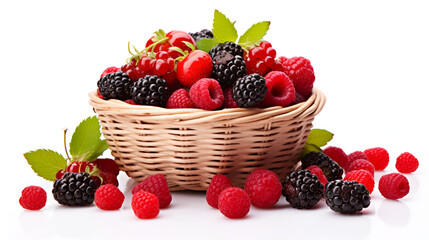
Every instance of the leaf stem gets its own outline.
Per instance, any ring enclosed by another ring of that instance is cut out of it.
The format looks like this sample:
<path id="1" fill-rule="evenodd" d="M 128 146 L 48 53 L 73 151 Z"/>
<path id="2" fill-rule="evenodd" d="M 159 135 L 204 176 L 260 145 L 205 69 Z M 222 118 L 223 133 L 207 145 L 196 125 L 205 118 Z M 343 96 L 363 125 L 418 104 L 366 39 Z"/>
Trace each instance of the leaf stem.
<path id="1" fill-rule="evenodd" d="M 67 156 L 67 160 L 70 161 L 71 159 L 69 155 L 66 143 L 66 134 L 68 130 L 67 128 L 65 129 L 64 130 L 64 146 L 65 152 Z"/>

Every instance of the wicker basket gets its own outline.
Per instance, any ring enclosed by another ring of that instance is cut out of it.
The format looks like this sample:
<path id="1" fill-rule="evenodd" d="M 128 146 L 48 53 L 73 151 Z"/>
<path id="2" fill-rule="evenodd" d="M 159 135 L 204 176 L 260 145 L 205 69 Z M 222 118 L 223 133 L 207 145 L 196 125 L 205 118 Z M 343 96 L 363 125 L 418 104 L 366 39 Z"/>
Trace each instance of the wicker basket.
<path id="1" fill-rule="evenodd" d="M 160 173 L 165 175 L 171 191 L 186 190 L 206 190 L 212 177 L 219 173 L 226 174 L 236 186 L 243 186 L 247 175 L 255 169 L 260 167 L 272 170 L 278 174 L 284 174 L 290 171 L 296 163 L 311 129 L 313 119 L 322 109 L 326 100 L 324 94 L 315 88 L 312 95 L 307 101 L 288 107 L 273 107 L 262 109 L 248 109 L 240 108 L 209 111 L 198 109 L 169 109 L 157 107 L 131 105 L 118 100 L 110 100 L 106 101 L 98 98 L 95 91 L 89 94 L 91 105 L 97 114 L 102 127 L 102 131 L 116 161 L 122 170 L 137 181 L 142 181 L 147 176 Z"/>

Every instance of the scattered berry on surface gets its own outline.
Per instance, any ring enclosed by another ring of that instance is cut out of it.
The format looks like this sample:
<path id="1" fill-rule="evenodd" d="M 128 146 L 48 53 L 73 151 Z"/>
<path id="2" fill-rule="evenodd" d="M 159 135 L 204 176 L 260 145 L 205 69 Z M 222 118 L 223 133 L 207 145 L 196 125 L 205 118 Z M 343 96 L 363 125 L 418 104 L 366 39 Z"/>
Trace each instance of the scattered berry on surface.
<path id="1" fill-rule="evenodd" d="M 105 76 L 101 77 L 97 83 L 98 88 L 99 92 L 105 100 L 111 99 L 115 99 L 124 100 L 131 98 L 130 87 L 131 89 L 132 82 L 127 74 L 121 71 L 113 73 L 110 73 Z"/>
<path id="2" fill-rule="evenodd" d="M 346 171 L 350 172 L 356 170 L 365 170 L 369 172 L 373 177 L 374 175 L 375 169 L 372 163 L 367 160 L 363 159 L 358 159 L 354 161 L 348 166 L 348 170 Z"/>
<path id="3" fill-rule="evenodd" d="M 250 209 L 250 199 L 247 193 L 243 189 L 235 187 L 231 187 L 225 189 L 220 193 L 218 203 L 218 207 L 222 214 L 229 218 L 234 219 L 241 218 L 245 217 L 248 213 Z"/>
<path id="4" fill-rule="evenodd" d="M 394 200 L 405 197 L 409 192 L 410 188 L 408 179 L 403 175 L 399 173 L 389 173 L 391 174 L 386 174 L 382 176 L 379 180 L 378 186 L 380 192 L 385 198 Z"/>
<path id="5" fill-rule="evenodd" d="M 324 195 L 326 202 L 330 209 L 336 212 L 343 214 L 350 214 L 361 211 L 369 206 L 371 200 L 369 192 L 364 185 L 360 184 L 356 181 L 351 181 L 335 180 L 328 183 L 325 187 L 325 191 Z"/>
<path id="6" fill-rule="evenodd" d="M 302 209 L 309 209 L 315 206 L 319 202 L 323 195 L 324 185 L 319 181 L 317 176 L 313 174 L 308 170 L 298 170 L 288 174 L 285 179 L 283 183 L 283 195 L 286 196 L 286 200 L 293 208 Z"/>
<path id="7" fill-rule="evenodd" d="M 389 162 L 389 155 L 386 149 L 379 147 L 374 147 L 376 148 L 372 148 L 365 150 L 364 151 L 364 152 L 368 158 L 368 159 L 374 166 L 375 170 L 384 170 L 387 166 Z"/>
<path id="8" fill-rule="evenodd" d="M 162 79 L 157 76 L 146 75 L 144 78 L 141 78 L 134 82 L 131 88 L 132 99 L 136 103 L 140 105 L 149 105 L 163 107 L 165 106 L 167 99 L 167 94 L 168 88 L 165 80 Z"/>
<path id="9" fill-rule="evenodd" d="M 311 165 L 305 169 L 309 170 L 313 175 L 316 175 L 319 181 L 324 185 L 325 185 L 329 182 L 328 181 L 325 176 L 323 172 L 318 166 L 314 165 Z"/>
<path id="10" fill-rule="evenodd" d="M 219 196 L 222 191 L 227 188 L 232 187 L 232 184 L 229 178 L 221 174 L 216 174 L 212 179 L 206 192 L 206 200 L 209 205 L 214 208 L 218 208 L 218 202 Z"/>
<path id="11" fill-rule="evenodd" d="M 364 152 L 360 151 L 355 151 L 353 152 L 349 154 L 348 153 L 348 158 L 349 160 L 348 165 L 349 165 L 354 161 L 360 159 L 364 159 L 369 161 L 368 157 L 367 156 Z M 348 166 L 345 168 L 348 169 Z"/>
<path id="12" fill-rule="evenodd" d="M 124 194 L 115 186 L 111 184 L 107 184 L 101 186 L 96 190 L 94 198 L 95 203 L 97 207 L 103 210 L 116 210 L 120 208 L 121 208 L 125 198 Z"/>
<path id="13" fill-rule="evenodd" d="M 109 172 L 115 175 L 116 176 L 118 175 L 120 170 L 119 167 L 113 159 L 109 158 L 99 158 L 92 162 L 97 167 L 99 171 L 105 172 Z"/>
<path id="14" fill-rule="evenodd" d="M 402 173 L 410 173 L 414 172 L 418 169 L 419 165 L 419 161 L 418 160 L 415 156 L 408 152 L 404 152 L 397 157 L 396 161 L 395 166 L 398 171 Z"/>
<path id="15" fill-rule="evenodd" d="M 293 84 L 285 73 L 277 71 L 270 71 L 265 77 L 267 89 L 267 93 L 266 94 L 263 102 L 263 106 L 287 106 L 292 104 L 295 100 L 295 90 Z"/>
<path id="16" fill-rule="evenodd" d="M 38 210 L 42 209 L 45 205 L 47 200 L 47 195 L 44 189 L 38 186 L 28 186 L 22 190 L 21 196 L 19 200 L 20 205 L 25 209 L 30 210 Z"/>
<path id="17" fill-rule="evenodd" d="M 258 170 L 254 171 L 246 178 L 244 190 L 248 193 L 250 199 L 253 206 L 261 208 L 267 208 L 272 206 L 276 204 L 281 196 L 282 190 L 282 186 L 278 177 L 274 172 L 267 170 Z"/>
<path id="18" fill-rule="evenodd" d="M 349 159 L 347 155 L 341 148 L 333 146 L 329 146 L 322 151 L 334 161 L 338 163 L 343 169 L 347 169 L 349 163 Z"/>
<path id="19" fill-rule="evenodd" d="M 141 219 L 151 219 L 156 217 L 159 213 L 160 208 L 159 206 L 159 202 L 157 196 L 151 193 L 144 191 L 139 191 L 132 196 L 131 206 L 136 216 Z"/>
<path id="20" fill-rule="evenodd" d="M 321 152 L 311 152 L 307 154 L 301 159 L 302 166 L 303 170 L 312 165 L 314 165 L 318 166 L 322 170 L 328 181 L 334 181 L 332 180 L 342 179 L 342 177 L 344 170 L 334 161 L 329 157 L 323 153 Z"/>
<path id="21" fill-rule="evenodd" d="M 197 81 L 191 88 L 189 92 L 191 99 L 195 105 L 199 108 L 207 110 L 214 110 L 219 108 L 223 105 L 224 97 L 222 89 L 218 81 L 214 79 L 210 78 L 204 78 Z"/>
<path id="22" fill-rule="evenodd" d="M 233 86 L 233 98 L 236 103 L 238 107 L 247 108 L 255 107 L 263 101 L 266 93 L 267 89 L 265 78 L 257 74 L 251 74 L 238 79 Z"/>
<path id="23" fill-rule="evenodd" d="M 71 172 L 67 172 L 61 179 L 55 181 L 54 186 L 52 192 L 55 200 L 59 202 L 60 204 L 72 206 L 79 205 L 87 205 L 93 203 L 94 199 L 94 195 L 97 188 L 96 182 L 90 177 L 88 173 L 84 172 L 76 173 Z"/>
<path id="24" fill-rule="evenodd" d="M 99 172 L 98 176 L 101 181 L 100 183 L 103 185 L 107 184 L 111 184 L 117 187 L 119 186 L 119 183 L 116 175 L 110 172 Z M 99 185 L 98 183 L 97 185 Z"/>
<path id="25" fill-rule="evenodd" d="M 369 192 L 371 194 L 374 188 L 375 182 L 373 176 L 371 173 L 365 170 L 354 170 L 347 173 L 344 178 L 345 181 L 356 181 L 361 184 L 364 185 Z"/>
<path id="26" fill-rule="evenodd" d="M 165 208 L 169 206 L 172 200 L 172 197 L 170 193 L 167 181 L 164 175 L 160 174 L 154 174 L 156 175 L 149 176 L 143 180 L 143 181 L 136 185 L 132 188 L 132 194 L 134 195 L 138 192 L 142 191 L 149 192 L 156 195 L 158 200 L 159 200 L 159 208 Z"/>
<path id="27" fill-rule="evenodd" d="M 168 108 L 193 108 L 195 107 L 189 95 L 189 92 L 185 89 L 181 88 L 173 92 L 169 98 L 168 99 L 166 106 Z"/>

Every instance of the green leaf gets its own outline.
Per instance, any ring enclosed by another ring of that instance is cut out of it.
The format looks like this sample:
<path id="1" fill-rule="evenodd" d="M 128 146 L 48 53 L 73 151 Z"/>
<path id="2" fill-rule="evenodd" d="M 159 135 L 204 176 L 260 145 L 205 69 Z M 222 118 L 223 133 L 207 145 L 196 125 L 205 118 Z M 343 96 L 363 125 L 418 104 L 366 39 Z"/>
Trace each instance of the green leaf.
<path id="1" fill-rule="evenodd" d="M 214 38 L 217 42 L 222 43 L 229 41 L 230 42 L 234 42 L 237 40 L 238 36 L 237 31 L 233 23 L 222 13 L 217 10 L 216 9 L 214 13 L 213 28 L 212 30 Z"/>
<path id="2" fill-rule="evenodd" d="M 97 159 L 97 157 L 98 157 L 103 154 L 103 152 L 109 148 L 108 143 L 107 145 L 106 140 L 99 140 L 98 144 L 97 145 L 92 152 L 88 152 L 88 154 L 82 156 L 82 161 L 93 161 Z"/>
<path id="3" fill-rule="evenodd" d="M 70 153 L 73 157 L 72 156 L 73 160 L 91 160 L 87 159 L 95 153 L 95 152 L 99 152 L 101 148 L 100 139 L 101 135 L 99 122 L 96 116 L 92 116 L 94 117 L 89 117 L 81 122 L 76 128 L 74 133 L 70 142 Z"/>
<path id="4" fill-rule="evenodd" d="M 266 34 L 268 30 L 270 25 L 270 21 L 262 21 L 264 22 L 259 22 L 255 24 L 254 24 L 240 37 L 238 41 L 238 44 L 248 46 L 253 46 L 259 43 L 263 38 Z"/>
<path id="5" fill-rule="evenodd" d="M 196 42 L 197 49 L 203 51 L 207 53 L 209 53 L 210 50 L 215 47 L 218 43 L 215 39 L 208 38 L 204 38 Z"/>
<path id="6" fill-rule="evenodd" d="M 37 175 L 38 175 L 49 181 L 55 181 L 56 177 L 56 173 L 60 170 L 67 168 L 67 160 L 60 154 L 54 151 L 45 149 L 39 149 L 37 150 L 28 152 L 24 154 L 24 156 L 29 164 Z"/>
<path id="7" fill-rule="evenodd" d="M 312 129 L 310 132 L 310 133 L 306 142 L 308 144 L 312 144 L 320 148 L 320 147 L 324 146 L 333 138 L 333 134 L 330 132 L 326 130 L 322 129 Z"/>
<path id="8" fill-rule="evenodd" d="M 305 156 L 307 154 L 311 152 L 323 152 L 323 150 L 319 147 L 313 144 L 309 144 L 307 143 L 304 147 L 302 152 L 301 154 L 301 158 Z"/>

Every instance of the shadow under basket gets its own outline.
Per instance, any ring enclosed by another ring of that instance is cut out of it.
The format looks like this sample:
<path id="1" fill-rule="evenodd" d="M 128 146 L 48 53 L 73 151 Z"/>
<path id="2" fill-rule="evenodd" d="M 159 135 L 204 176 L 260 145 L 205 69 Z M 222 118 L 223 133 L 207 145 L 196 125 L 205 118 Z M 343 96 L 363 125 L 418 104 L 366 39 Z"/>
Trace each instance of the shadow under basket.
<path id="1" fill-rule="evenodd" d="M 293 169 L 305 144 L 315 116 L 322 110 L 326 99 L 321 91 L 314 89 L 312 95 L 307 101 L 287 107 L 251 108 L 235 108 L 212 111 L 197 109 L 170 109 L 150 106 L 132 105 L 119 100 L 103 100 L 98 97 L 95 90 L 89 94 L 90 104 L 98 115 L 103 134 L 119 167 L 130 177 L 139 182 L 149 175 L 160 174 L 165 175 L 171 191 L 188 190 L 206 190 L 213 176 L 220 173 L 229 177 L 235 186 L 243 187 L 245 180 L 249 173 L 258 168 L 269 169 L 282 176 Z"/>

